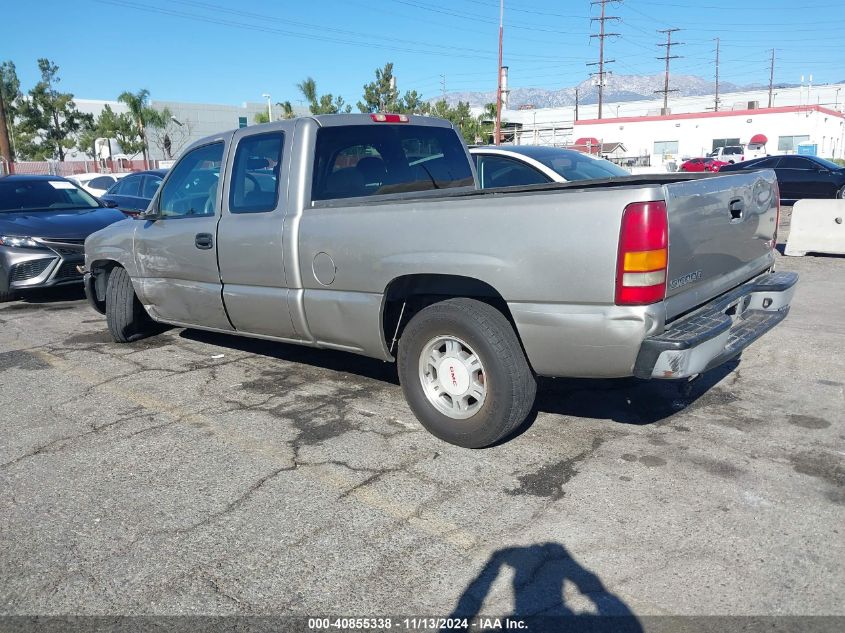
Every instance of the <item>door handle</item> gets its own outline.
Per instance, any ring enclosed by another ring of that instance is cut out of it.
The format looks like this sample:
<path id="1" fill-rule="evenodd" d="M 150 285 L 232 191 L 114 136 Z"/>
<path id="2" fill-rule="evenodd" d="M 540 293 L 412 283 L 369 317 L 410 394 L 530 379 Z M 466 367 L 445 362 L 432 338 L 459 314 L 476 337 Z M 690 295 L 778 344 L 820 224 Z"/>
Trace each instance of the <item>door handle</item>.
<path id="1" fill-rule="evenodd" d="M 743 216 L 744 206 L 744 202 L 740 199 L 735 199 L 730 202 L 729 208 L 731 216 L 731 223 L 737 222 L 742 220 Z"/>
<path id="2" fill-rule="evenodd" d="M 195 236 L 195 246 L 200 249 L 205 250 L 211 249 L 213 246 L 213 238 L 212 234 L 208 233 L 200 233 Z"/>

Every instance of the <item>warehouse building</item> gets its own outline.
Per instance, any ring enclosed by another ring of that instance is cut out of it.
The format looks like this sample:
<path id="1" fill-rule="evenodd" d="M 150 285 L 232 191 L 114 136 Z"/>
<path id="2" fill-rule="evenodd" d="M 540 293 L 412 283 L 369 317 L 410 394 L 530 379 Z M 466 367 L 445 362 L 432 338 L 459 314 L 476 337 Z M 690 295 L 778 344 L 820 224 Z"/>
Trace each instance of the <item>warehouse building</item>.
<path id="1" fill-rule="evenodd" d="M 764 144 L 765 153 L 807 153 L 832 158 L 845 158 L 845 126 L 842 111 L 845 106 L 845 84 L 778 89 L 773 95 L 774 107 L 768 108 L 768 92 L 762 89 L 721 95 L 719 112 L 714 110 L 715 95 L 682 97 L 671 100 L 669 112 L 662 111 L 662 101 L 646 100 L 604 104 L 605 118 L 597 119 L 597 105 L 581 105 L 577 121 L 574 107 L 565 107 L 509 110 L 504 113 L 508 142 L 571 147 L 586 140 L 618 147 L 611 158 L 628 165 L 660 165 L 707 154 L 720 145 L 749 144 L 755 137 Z M 620 153 L 618 146 L 626 150 Z"/>
<path id="2" fill-rule="evenodd" d="M 654 166 L 706 155 L 720 146 L 737 145 L 758 145 L 764 154 L 807 154 L 839 158 L 843 157 L 843 142 L 845 138 L 845 120 L 842 113 L 822 106 L 812 105 L 647 116 L 584 120 L 573 122 L 576 141 L 596 138 L 601 145 L 620 143 L 626 150 L 623 156 L 617 154 L 613 157 L 624 164 Z"/>

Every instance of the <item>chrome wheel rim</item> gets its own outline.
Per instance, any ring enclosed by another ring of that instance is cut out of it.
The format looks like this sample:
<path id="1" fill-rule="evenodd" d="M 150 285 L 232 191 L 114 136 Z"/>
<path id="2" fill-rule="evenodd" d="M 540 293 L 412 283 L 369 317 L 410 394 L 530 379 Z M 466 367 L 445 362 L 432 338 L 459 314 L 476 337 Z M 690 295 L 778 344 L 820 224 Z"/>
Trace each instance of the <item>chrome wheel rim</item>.
<path id="1" fill-rule="evenodd" d="M 419 376 L 424 393 L 431 404 L 441 413 L 451 418 L 460 420 L 470 418 L 480 410 L 486 398 L 487 386 L 483 365 L 480 358 L 467 343 L 456 337 L 448 335 L 440 335 L 430 340 L 422 349 L 419 362 Z"/>

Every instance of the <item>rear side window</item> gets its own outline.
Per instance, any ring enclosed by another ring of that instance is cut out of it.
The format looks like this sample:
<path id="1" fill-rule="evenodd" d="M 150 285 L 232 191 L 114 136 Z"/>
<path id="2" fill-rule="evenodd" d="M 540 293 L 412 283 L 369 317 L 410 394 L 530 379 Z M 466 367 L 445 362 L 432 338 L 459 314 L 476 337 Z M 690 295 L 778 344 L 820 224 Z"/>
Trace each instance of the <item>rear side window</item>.
<path id="1" fill-rule="evenodd" d="M 278 132 L 246 137 L 240 140 L 235 156 L 232 174 L 232 181 L 229 202 L 230 213 L 256 213 L 273 211 L 277 206 L 279 191 L 279 174 L 283 148 L 283 134 Z"/>
<path id="2" fill-rule="evenodd" d="M 489 188 L 530 185 L 550 182 L 549 178 L 533 167 L 513 159 L 491 155 L 481 155 L 477 161 L 477 166 L 481 187 L 485 189 Z"/>
<path id="3" fill-rule="evenodd" d="M 109 176 L 103 176 L 97 177 L 89 181 L 88 186 L 91 188 L 105 190 L 109 189 L 115 182 L 113 178 Z"/>
<path id="4" fill-rule="evenodd" d="M 324 200 L 474 186 L 473 176 L 465 150 L 453 128 L 446 128 L 397 124 L 393 125 L 370 125 L 329 127 L 319 129 L 317 134 L 315 163 L 312 190 L 312 200 Z"/>
<path id="5" fill-rule="evenodd" d="M 807 159 L 793 156 L 786 156 L 781 158 L 779 166 L 780 168 L 789 169 L 801 169 L 805 170 L 813 168 L 817 166 Z"/>
<path id="6" fill-rule="evenodd" d="M 127 196 L 139 196 L 141 179 L 141 176 L 128 176 L 119 181 L 116 188 L 109 192 L 116 195 Z"/>

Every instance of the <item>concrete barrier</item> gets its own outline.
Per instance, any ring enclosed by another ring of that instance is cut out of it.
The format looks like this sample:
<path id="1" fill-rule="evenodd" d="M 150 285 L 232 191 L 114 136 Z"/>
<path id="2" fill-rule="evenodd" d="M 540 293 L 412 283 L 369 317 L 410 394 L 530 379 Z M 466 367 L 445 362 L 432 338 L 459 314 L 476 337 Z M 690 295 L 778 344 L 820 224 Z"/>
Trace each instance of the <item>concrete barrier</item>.
<path id="1" fill-rule="evenodd" d="M 792 210 L 790 230 L 784 253 L 789 256 L 802 256 L 809 252 L 845 255 L 845 200 L 841 199 L 797 200 Z"/>

